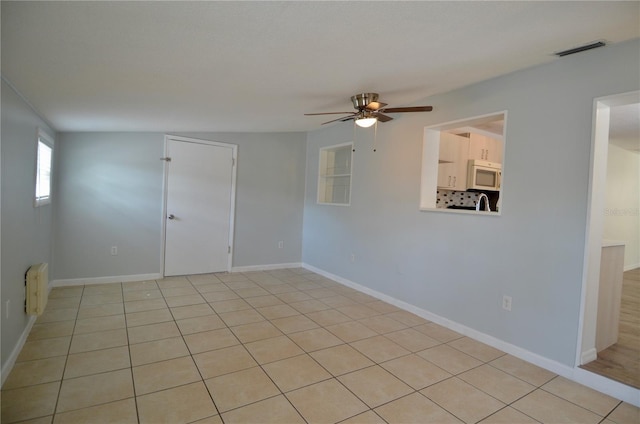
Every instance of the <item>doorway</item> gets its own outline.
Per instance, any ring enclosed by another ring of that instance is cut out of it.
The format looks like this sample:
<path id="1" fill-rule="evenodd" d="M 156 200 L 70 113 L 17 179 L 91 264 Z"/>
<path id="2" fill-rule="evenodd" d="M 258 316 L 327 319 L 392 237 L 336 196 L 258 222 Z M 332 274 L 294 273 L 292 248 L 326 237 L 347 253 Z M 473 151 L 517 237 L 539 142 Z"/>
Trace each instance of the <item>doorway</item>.
<path id="1" fill-rule="evenodd" d="M 601 292 L 600 281 L 603 250 L 603 241 L 606 237 L 605 224 L 605 215 L 607 211 L 607 167 L 610 137 L 612 112 L 619 108 L 640 103 L 640 93 L 639 91 L 595 99 L 594 105 L 594 122 L 592 146 L 592 155 L 587 223 L 582 300 L 582 318 L 576 360 L 576 365 L 586 369 L 585 364 L 591 363 L 598 358 L 597 348 L 598 306 Z M 610 380 L 609 387 L 615 387 L 613 380 L 622 381 L 613 374 L 597 372 Z M 640 125 L 636 119 L 635 128 Z M 622 384 L 617 390 L 624 390 Z M 630 382 L 623 382 L 627 387 Z"/>
<path id="2" fill-rule="evenodd" d="M 621 299 L 619 311 L 619 318 L 617 335 L 615 343 L 601 350 L 598 347 L 597 359 L 581 366 L 583 368 L 592 372 L 620 382 L 640 390 L 640 338 L 638 334 L 638 323 L 640 319 L 640 268 L 635 268 L 623 273 L 621 292 Z"/>
<path id="3" fill-rule="evenodd" d="M 164 243 L 163 259 L 164 276 L 211 273 L 231 270 L 232 263 L 236 170 L 237 145 L 174 136 L 165 136 Z"/>

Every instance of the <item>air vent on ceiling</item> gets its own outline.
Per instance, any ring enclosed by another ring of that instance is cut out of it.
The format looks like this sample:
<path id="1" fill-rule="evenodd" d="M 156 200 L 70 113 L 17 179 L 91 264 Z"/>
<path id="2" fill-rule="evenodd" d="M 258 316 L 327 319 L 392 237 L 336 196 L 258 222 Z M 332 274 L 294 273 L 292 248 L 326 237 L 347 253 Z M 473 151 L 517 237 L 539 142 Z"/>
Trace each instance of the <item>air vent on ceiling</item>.
<path id="1" fill-rule="evenodd" d="M 596 42 L 581 46 L 566 50 L 559 52 L 554 53 L 556 56 L 561 57 L 593 49 L 605 46 L 607 44 L 606 43 L 602 41 L 597 41 L 599 42 Z"/>

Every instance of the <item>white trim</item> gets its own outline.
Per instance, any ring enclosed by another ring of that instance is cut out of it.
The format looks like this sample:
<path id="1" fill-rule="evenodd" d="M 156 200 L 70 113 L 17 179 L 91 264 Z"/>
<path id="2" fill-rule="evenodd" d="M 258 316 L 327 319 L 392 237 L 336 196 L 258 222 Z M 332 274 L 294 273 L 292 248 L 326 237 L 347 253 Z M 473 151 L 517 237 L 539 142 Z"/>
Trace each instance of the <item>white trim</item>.
<path id="1" fill-rule="evenodd" d="M 440 131 L 452 130 L 460 126 L 460 123 L 465 123 L 465 126 L 471 126 L 476 125 L 480 123 L 487 122 L 489 118 L 493 118 L 504 113 L 505 117 L 505 126 L 507 121 L 506 117 L 508 110 L 503 110 L 485 114 L 459 119 L 431 125 L 424 127 L 426 129 L 436 129 Z M 503 153 L 503 159 L 504 157 L 504 151 Z M 504 132 L 503 135 L 504 138 Z"/>
<path id="2" fill-rule="evenodd" d="M 161 226 L 161 235 L 160 268 L 160 272 L 164 277 L 165 269 L 166 226 L 167 208 L 168 173 L 168 163 L 165 159 L 168 155 L 167 149 L 168 149 L 167 145 L 168 135 L 165 135 L 164 139 L 163 158 L 163 174 L 162 197 Z"/>
<path id="3" fill-rule="evenodd" d="M 586 364 L 593 361 L 597 359 L 597 351 L 595 347 L 589 349 L 581 354 L 580 363 L 581 364 Z"/>
<path id="4" fill-rule="evenodd" d="M 349 207 L 351 204 L 351 198 L 353 183 L 353 159 L 354 141 L 352 141 L 323 147 L 319 147 L 318 168 L 316 195 L 316 204 L 321 205 L 336 206 Z M 323 151 L 345 147 L 350 146 L 351 154 L 350 154 L 349 187 L 349 197 L 348 202 L 342 203 L 322 202 L 320 199 L 320 191 L 322 179 L 328 177 L 322 175 Z"/>
<path id="5" fill-rule="evenodd" d="M 640 263 L 635 264 L 629 265 L 623 268 L 624 273 L 625 272 L 636 269 L 636 268 L 640 268 Z"/>
<path id="6" fill-rule="evenodd" d="M 0 386 L 4 384 L 8 376 L 12 370 L 19 355 L 37 318 L 38 316 L 32 315 L 23 331 L 14 348 L 2 367 L 0 372 L 1 378 Z"/>
<path id="7" fill-rule="evenodd" d="M 580 368 L 573 368 L 499 339 L 425 310 L 372 289 L 305 263 L 303 263 L 302 267 L 333 280 L 339 283 L 367 294 L 433 322 L 476 340 L 571 380 L 636 406 L 640 406 L 640 390 L 606 378 L 602 377 Z"/>
<path id="8" fill-rule="evenodd" d="M 41 113 L 33 105 L 17 88 L 14 84 L 10 81 L 0 72 L 0 79 L 6 83 L 9 88 L 30 108 L 39 119 L 51 129 L 54 130 L 57 128 L 47 119 L 43 117 L 45 116 Z"/>
<path id="9" fill-rule="evenodd" d="M 502 141 L 504 141 L 504 133 L 502 134 L 497 134 L 493 132 L 477 128 L 470 125 L 469 125 L 461 127 L 455 129 L 461 132 L 467 132 L 479 134 L 484 136 Z"/>
<path id="10" fill-rule="evenodd" d="M 111 283 L 130 282 L 153 280 L 162 279 L 163 277 L 161 273 L 152 273 L 150 274 L 139 274 L 133 275 L 111 276 L 85 278 L 67 279 L 62 279 L 52 280 L 50 283 L 50 287 L 62 287 L 69 286 L 90 285 Z"/>
<path id="11" fill-rule="evenodd" d="M 44 143 L 48 145 L 49 147 L 54 148 L 55 144 L 55 138 L 50 136 L 46 131 L 39 127 L 37 127 L 37 135 L 38 139 L 42 138 Z"/>
<path id="12" fill-rule="evenodd" d="M 262 265 L 244 266 L 232 267 L 231 270 L 232 273 L 239 272 L 245 272 L 264 271 L 280 269 L 294 268 L 298 268 L 303 267 L 303 263 L 283 263 L 281 264 L 272 264 Z"/>
<path id="13" fill-rule="evenodd" d="M 505 164 L 508 116 L 508 109 L 491 113 L 425 126 L 423 130 L 421 161 L 420 187 L 419 210 L 423 212 L 440 212 L 458 214 L 470 214 L 479 215 L 502 216 L 503 206 L 504 184 L 503 186 Z M 436 208 L 438 175 L 438 163 L 441 132 L 457 129 L 471 129 L 475 132 L 502 141 L 501 162 L 501 169 L 499 189 L 498 211 L 482 214 L 476 211 L 456 210 L 441 208 Z M 503 131 L 501 135 L 473 128 L 473 126 L 493 119 L 502 115 L 504 122 Z"/>
<path id="14" fill-rule="evenodd" d="M 230 202 L 230 211 L 229 232 L 228 241 L 230 248 L 227 260 L 227 272 L 232 272 L 233 257 L 234 251 L 235 217 L 237 182 L 238 150 L 238 145 L 228 143 L 166 134 L 164 138 L 164 157 L 168 157 L 168 140 L 191 143 L 202 144 L 227 148 L 232 149 L 232 158 L 233 162 L 232 167 L 231 195 Z M 162 235 L 161 252 L 161 274 L 165 275 L 165 256 L 166 234 L 167 199 L 168 177 L 169 169 L 168 162 L 165 160 L 163 172 L 163 194 L 162 217 L 161 215 L 162 224 L 161 237 Z"/>
<path id="15" fill-rule="evenodd" d="M 227 268 L 231 273 L 233 261 L 235 234 L 235 208 L 236 202 L 237 180 L 238 154 L 238 146 L 231 144 L 232 148 L 232 175 L 231 188 L 230 211 L 229 234 L 229 251 Z"/>
<path id="16" fill-rule="evenodd" d="M 584 369 L 577 367 L 572 370 L 573 372 L 571 376 L 567 376 L 567 378 L 575 382 L 583 385 L 638 407 L 640 407 L 640 390 L 634 388 Z"/>
<path id="17" fill-rule="evenodd" d="M 606 190 L 605 190 L 609 134 L 609 125 L 610 107 L 638 102 L 640 98 L 640 90 L 608 96 L 595 98 L 593 102 L 591 152 L 590 162 L 584 251 L 580 310 L 575 358 L 576 365 L 583 365 L 582 358 L 588 357 L 591 349 L 595 349 L 598 291 L 599 286 L 600 266 L 604 217 L 601 212 L 604 207 Z"/>

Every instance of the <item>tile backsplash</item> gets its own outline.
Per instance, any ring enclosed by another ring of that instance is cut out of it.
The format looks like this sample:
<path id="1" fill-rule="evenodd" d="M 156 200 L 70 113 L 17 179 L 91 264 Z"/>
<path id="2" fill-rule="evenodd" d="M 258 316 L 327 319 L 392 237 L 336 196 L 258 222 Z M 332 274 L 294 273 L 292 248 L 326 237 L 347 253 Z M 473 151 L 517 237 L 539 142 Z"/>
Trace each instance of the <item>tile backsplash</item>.
<path id="1" fill-rule="evenodd" d="M 460 206 L 467 206 L 474 207 L 477 201 L 480 194 L 479 192 L 455 191 L 439 189 L 437 192 L 436 208 L 446 208 L 451 205 Z"/>

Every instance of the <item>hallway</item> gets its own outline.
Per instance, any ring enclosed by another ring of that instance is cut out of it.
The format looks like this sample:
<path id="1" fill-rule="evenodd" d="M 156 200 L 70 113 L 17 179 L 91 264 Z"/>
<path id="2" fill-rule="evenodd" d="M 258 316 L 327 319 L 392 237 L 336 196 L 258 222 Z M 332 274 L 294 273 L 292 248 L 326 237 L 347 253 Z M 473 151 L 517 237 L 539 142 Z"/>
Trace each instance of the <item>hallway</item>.
<path id="1" fill-rule="evenodd" d="M 616 344 L 598 353 L 598 359 L 582 366 L 582 368 L 634 387 L 640 389 L 640 267 L 624 273 L 619 328 L 619 338 Z"/>

